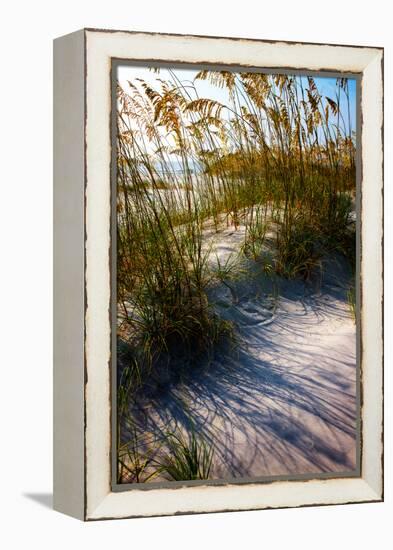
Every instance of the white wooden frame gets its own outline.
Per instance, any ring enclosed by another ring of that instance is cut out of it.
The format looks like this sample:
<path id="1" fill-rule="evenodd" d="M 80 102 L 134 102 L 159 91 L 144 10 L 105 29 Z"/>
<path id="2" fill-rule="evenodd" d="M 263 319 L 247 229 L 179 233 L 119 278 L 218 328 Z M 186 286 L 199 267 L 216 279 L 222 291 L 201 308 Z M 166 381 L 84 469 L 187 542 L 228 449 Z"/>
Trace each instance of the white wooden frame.
<path id="1" fill-rule="evenodd" d="M 54 52 L 55 220 L 54 247 L 55 260 L 54 369 L 54 509 L 84 520 L 271 508 L 311 505 L 379 501 L 383 499 L 383 327 L 382 312 L 383 290 L 383 50 L 379 48 L 275 42 L 254 40 L 107 31 L 85 29 L 55 40 Z M 361 430 L 362 449 L 360 477 L 215 486 L 190 486 L 116 492 L 111 491 L 110 285 L 110 179 L 111 147 L 110 134 L 111 88 L 111 59 L 160 60 L 177 62 L 225 64 L 277 69 L 284 68 L 355 73 L 361 73 L 361 134 L 362 138 L 361 189 L 361 270 L 362 286 L 361 307 L 362 377 Z"/>

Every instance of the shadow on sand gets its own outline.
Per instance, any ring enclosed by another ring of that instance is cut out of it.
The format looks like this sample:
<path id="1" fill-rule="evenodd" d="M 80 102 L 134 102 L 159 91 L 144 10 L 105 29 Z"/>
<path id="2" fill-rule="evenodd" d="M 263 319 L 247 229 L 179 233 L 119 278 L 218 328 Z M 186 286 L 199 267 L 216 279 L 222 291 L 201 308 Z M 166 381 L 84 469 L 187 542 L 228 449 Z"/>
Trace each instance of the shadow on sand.
<path id="1" fill-rule="evenodd" d="M 241 296 L 238 302 L 228 306 L 234 308 L 233 317 L 245 321 L 238 324 L 241 344 L 234 350 L 219 350 L 210 362 L 135 396 L 130 412 L 141 441 L 148 434 L 159 441 L 168 430 L 189 430 L 191 426 L 215 448 L 212 478 L 244 477 L 354 471 L 356 464 L 356 422 L 357 418 L 356 395 L 355 326 L 348 312 L 345 286 L 337 285 L 335 278 L 327 276 L 320 292 L 315 292 L 315 286 L 296 281 L 281 282 L 279 308 L 269 319 L 260 315 L 260 324 L 252 306 L 252 296 Z M 127 427 L 123 425 L 122 440 L 126 441 L 129 435 Z"/>

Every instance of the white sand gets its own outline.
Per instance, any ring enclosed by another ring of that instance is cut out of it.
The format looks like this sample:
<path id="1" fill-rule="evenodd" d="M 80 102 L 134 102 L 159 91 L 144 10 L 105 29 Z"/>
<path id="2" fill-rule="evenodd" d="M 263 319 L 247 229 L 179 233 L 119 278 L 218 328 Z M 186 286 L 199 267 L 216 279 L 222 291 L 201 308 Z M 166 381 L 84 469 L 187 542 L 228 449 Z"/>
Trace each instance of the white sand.
<path id="1" fill-rule="evenodd" d="M 211 289 L 211 298 L 222 316 L 235 322 L 239 332 L 239 345 L 237 350 L 217 353 L 211 364 L 193 372 L 186 381 L 170 382 L 154 389 L 148 397 L 141 398 L 133 414 L 141 437 L 176 429 L 188 430 L 187 416 L 191 417 L 198 433 L 214 444 L 215 450 L 211 477 L 215 479 L 337 472 L 346 472 L 356 469 L 356 344 L 355 325 L 347 302 L 348 272 L 343 263 L 331 260 L 324 263 L 322 279 L 307 282 L 278 280 L 278 290 L 262 273 L 262 267 L 252 262 L 246 265 L 248 276 Z M 215 263 L 217 255 L 222 263 L 236 255 L 244 237 L 244 226 L 237 231 L 230 227 L 216 233 L 211 229 L 206 231 L 207 246 L 211 247 L 210 261 Z"/>

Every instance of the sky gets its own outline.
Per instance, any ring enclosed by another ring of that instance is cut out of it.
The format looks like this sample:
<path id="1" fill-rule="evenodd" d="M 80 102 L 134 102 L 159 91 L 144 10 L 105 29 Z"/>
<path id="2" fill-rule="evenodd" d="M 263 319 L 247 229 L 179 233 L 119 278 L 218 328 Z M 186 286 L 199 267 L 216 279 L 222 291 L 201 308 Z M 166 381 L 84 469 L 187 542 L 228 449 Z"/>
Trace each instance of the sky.
<path id="1" fill-rule="evenodd" d="M 124 65 L 118 67 L 118 82 L 126 93 L 129 88 L 128 81 L 135 82 L 138 77 L 143 80 L 155 89 L 160 89 L 160 84 L 156 79 L 173 80 L 167 68 L 161 68 L 158 74 L 147 67 L 139 66 Z M 176 68 L 173 71 L 178 79 L 184 84 L 194 85 L 200 98 L 210 98 L 218 101 L 224 104 L 229 104 L 229 96 L 227 90 L 214 85 L 208 80 L 193 80 L 200 69 L 180 69 Z M 336 78 L 318 76 L 314 76 L 314 80 L 317 86 L 319 93 L 323 96 L 327 96 L 336 101 Z M 348 79 L 349 97 L 350 101 L 349 104 L 351 124 L 352 130 L 356 130 L 356 79 Z M 341 107 L 341 111 L 346 125 L 347 123 L 347 98 L 342 94 Z M 306 76 L 301 76 L 305 89 L 308 85 Z M 195 99 L 195 91 L 193 97 Z"/>

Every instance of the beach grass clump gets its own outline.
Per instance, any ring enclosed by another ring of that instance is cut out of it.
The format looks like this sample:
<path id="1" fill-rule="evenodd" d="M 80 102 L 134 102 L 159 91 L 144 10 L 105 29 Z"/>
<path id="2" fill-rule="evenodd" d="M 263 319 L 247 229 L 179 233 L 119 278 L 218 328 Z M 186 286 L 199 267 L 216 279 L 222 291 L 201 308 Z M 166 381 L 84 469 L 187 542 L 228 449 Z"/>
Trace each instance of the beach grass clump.
<path id="1" fill-rule="evenodd" d="M 276 271 L 279 275 L 289 279 L 297 277 L 308 279 L 315 268 L 319 265 L 319 261 L 322 255 L 321 249 L 318 245 L 316 229 L 296 219 L 296 222 L 278 232 L 277 245 L 277 253 L 274 264 Z"/>
<path id="2" fill-rule="evenodd" d="M 162 469 L 155 459 L 159 446 L 155 443 L 151 443 L 142 450 L 139 441 L 136 428 L 132 426 L 132 435 L 125 444 L 118 443 L 118 469 L 117 473 L 118 483 L 144 483 L 152 481 L 160 475 Z"/>
<path id="3" fill-rule="evenodd" d="M 309 279 L 326 255 L 337 252 L 348 258 L 354 271 L 356 241 L 354 203 L 356 188 L 356 136 L 351 118 L 349 83 L 347 78 L 337 78 L 330 96 L 322 95 L 313 76 L 261 74 L 263 73 L 201 70 L 190 80 L 182 80 L 175 70 L 167 68 L 163 79 L 159 73 L 153 80 L 134 79 L 126 89 L 117 86 L 117 276 L 118 336 L 124 347 L 122 353 L 123 377 L 119 384 L 119 402 L 125 410 L 134 392 L 151 377 L 160 376 L 162 363 L 174 370 L 180 363 L 191 369 L 224 339 L 234 337 L 234 328 L 229 321 L 222 319 L 209 299 L 209 286 L 215 283 L 227 284 L 238 268 L 217 260 L 215 269 L 210 258 L 214 252 L 206 246 L 206 227 L 214 227 L 218 233 L 224 226 L 245 232 L 239 252 L 248 259 L 265 264 L 280 277 Z M 206 475 L 211 452 L 191 439 L 186 446 L 180 436 L 170 436 L 171 452 L 180 462 L 168 464 L 176 478 L 186 475 L 180 464 L 196 458 L 206 465 L 200 470 L 193 461 L 187 475 Z M 200 97 L 200 80 L 221 92 L 210 97 Z"/>
<path id="4" fill-rule="evenodd" d="M 119 90 L 119 155 L 120 189 L 150 190 L 141 196 L 136 208 L 148 204 L 161 213 L 167 213 L 175 228 L 184 223 L 199 230 L 190 232 L 194 251 L 198 246 L 204 220 L 212 219 L 217 229 L 224 219 L 238 228 L 243 222 L 248 226 L 243 250 L 252 257 L 257 257 L 263 246 L 264 235 L 275 218 L 278 273 L 295 275 L 315 264 L 315 246 L 310 243 L 312 235 L 317 243 L 335 244 L 334 239 L 342 246 L 355 187 L 355 137 L 350 116 L 348 79 L 337 78 L 335 97 L 321 96 L 314 78 L 288 75 L 269 75 L 251 72 L 234 73 L 227 71 L 200 71 L 193 81 L 181 82 L 175 71 L 168 69 L 168 80 L 157 78 L 157 88 L 143 81 L 130 83 L 129 91 Z M 208 97 L 199 97 L 196 84 L 200 79 L 226 91 L 227 103 Z M 298 249 L 292 253 L 287 250 L 292 245 Z M 347 106 L 345 119 L 343 105 Z"/>
<path id="5" fill-rule="evenodd" d="M 264 247 L 266 234 L 268 229 L 267 214 L 267 205 L 259 204 L 247 211 L 245 218 L 245 226 L 246 230 L 245 234 L 244 243 L 242 247 L 242 251 L 246 256 L 251 257 L 255 260 L 261 257 Z"/>
<path id="6" fill-rule="evenodd" d="M 137 212 L 130 207 L 130 214 L 118 231 L 118 274 L 117 281 L 122 340 L 128 343 L 128 353 L 131 357 L 133 371 L 138 373 L 138 379 L 146 379 L 161 360 L 169 361 L 174 358 L 179 361 L 188 362 L 207 352 L 223 338 L 231 333 L 229 323 L 219 318 L 207 298 L 207 289 L 210 277 L 205 254 L 202 250 L 202 236 L 200 223 L 191 215 L 182 225 L 174 227 L 170 210 L 161 204 L 151 203 L 149 198 L 149 204 Z"/>
<path id="7" fill-rule="evenodd" d="M 127 285 L 128 280 L 127 273 L 121 291 L 123 298 L 123 308 L 122 323 L 123 337 L 134 351 L 134 363 L 140 364 L 141 377 L 148 374 L 163 355 L 169 359 L 174 356 L 184 360 L 195 358 L 212 347 L 228 332 L 229 326 L 218 317 L 209 303 L 206 292 L 208 283 L 208 277 L 203 259 L 195 248 L 196 234 L 176 235 L 169 231 L 159 234 L 147 230 L 139 236 L 142 241 L 143 255 L 139 258 L 137 252 L 129 251 L 128 265 L 132 273 L 132 285 Z"/>
<path id="8" fill-rule="evenodd" d="M 198 435 L 193 427 L 186 435 L 178 429 L 164 433 L 160 438 L 153 441 L 139 436 L 131 421 L 131 433 L 126 442 L 118 444 L 118 483 L 146 483 L 157 479 L 174 481 L 203 480 L 209 479 L 214 455 L 214 446 L 208 443 L 202 436 Z"/>
<path id="9" fill-rule="evenodd" d="M 149 375 L 154 365 L 164 356 L 169 362 L 172 357 L 193 358 L 210 349 L 231 331 L 228 322 L 219 318 L 208 298 L 208 287 L 214 277 L 209 260 L 210 251 L 204 246 L 204 228 L 207 223 L 219 230 L 223 224 L 246 228 L 241 252 L 257 262 L 266 253 L 267 234 L 274 269 L 279 276 L 308 278 L 325 254 L 336 251 L 354 259 L 353 200 L 355 189 L 355 138 L 350 117 L 348 79 L 337 78 L 335 97 L 321 96 L 314 78 L 288 75 L 268 75 L 254 72 L 200 71 L 192 81 L 181 82 L 175 70 L 167 69 L 167 79 L 157 77 L 155 86 L 140 79 L 130 82 L 128 91 L 118 87 L 117 150 L 117 286 L 120 336 L 128 343 L 132 357 L 133 372 L 138 373 L 135 383 Z M 226 101 L 200 96 L 196 85 L 201 80 L 225 91 Z M 215 275 L 220 279 L 220 268 Z"/>
<path id="10" fill-rule="evenodd" d="M 213 459 L 214 447 L 210 445 L 201 437 L 196 434 L 195 430 L 191 429 L 187 436 L 178 433 L 168 432 L 166 439 L 167 452 L 161 460 L 160 464 L 162 471 L 169 479 L 177 481 L 196 480 L 204 480 L 209 479 Z"/>

